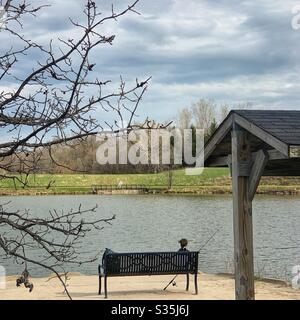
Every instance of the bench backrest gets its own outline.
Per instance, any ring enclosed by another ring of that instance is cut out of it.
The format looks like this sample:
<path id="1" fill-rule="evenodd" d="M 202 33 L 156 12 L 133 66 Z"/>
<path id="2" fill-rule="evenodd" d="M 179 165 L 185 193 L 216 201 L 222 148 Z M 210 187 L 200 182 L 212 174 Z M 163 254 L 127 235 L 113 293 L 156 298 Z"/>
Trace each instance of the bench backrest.
<path id="1" fill-rule="evenodd" d="M 107 275 L 138 275 L 161 274 L 159 275 L 168 274 L 173 274 L 198 273 L 198 256 L 199 252 L 185 251 L 179 251 L 177 252 L 155 252 L 133 253 L 109 253 L 104 256 L 103 263 L 104 273 Z"/>

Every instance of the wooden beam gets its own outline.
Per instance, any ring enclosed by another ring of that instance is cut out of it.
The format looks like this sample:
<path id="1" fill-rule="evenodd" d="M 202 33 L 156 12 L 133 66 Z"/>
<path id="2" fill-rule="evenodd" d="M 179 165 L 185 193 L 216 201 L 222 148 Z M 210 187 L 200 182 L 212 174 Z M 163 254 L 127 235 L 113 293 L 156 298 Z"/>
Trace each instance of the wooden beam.
<path id="1" fill-rule="evenodd" d="M 249 200 L 252 201 L 254 197 L 262 175 L 269 158 L 269 153 L 263 150 L 261 150 L 256 153 L 252 167 L 249 179 L 249 185 L 248 190 L 249 196 Z"/>
<path id="2" fill-rule="evenodd" d="M 229 165 L 227 164 L 231 162 L 231 154 L 227 156 L 217 157 L 215 158 L 211 158 L 208 164 L 208 167 L 223 167 Z"/>
<path id="3" fill-rule="evenodd" d="M 212 137 L 207 143 L 204 150 L 204 156 L 205 160 L 209 157 L 216 147 L 218 143 L 220 143 L 226 135 L 231 130 L 233 121 L 232 122 L 233 116 L 234 115 L 230 114 L 229 115 L 224 121 L 218 128 Z"/>
<path id="4" fill-rule="evenodd" d="M 224 167 L 228 165 L 228 161 L 232 162 L 231 161 L 231 154 L 227 156 L 216 157 L 210 159 L 207 165 L 209 167 Z M 274 149 L 271 150 L 267 150 L 266 152 L 268 153 L 268 158 L 270 161 L 275 160 L 282 160 L 290 158 L 286 156 L 280 152 Z M 252 155 L 252 159 L 254 162 L 257 155 L 260 151 L 256 152 L 253 152 Z"/>
<path id="5" fill-rule="evenodd" d="M 281 160 L 288 159 L 289 157 L 274 149 L 266 151 L 268 152 L 268 156 L 270 161 L 275 160 Z"/>
<path id="6" fill-rule="evenodd" d="M 286 156 L 289 156 L 289 145 L 280 140 L 267 132 L 253 123 L 248 121 L 248 120 L 241 116 L 237 114 L 234 114 L 234 118 L 233 121 L 246 130 L 266 143 Z"/>
<path id="7" fill-rule="evenodd" d="M 229 155 L 227 157 L 227 164 L 230 171 L 230 175 L 232 178 L 232 157 L 233 156 Z"/>
<path id="8" fill-rule="evenodd" d="M 247 170 L 250 175 L 250 167 L 245 171 L 246 166 L 251 166 L 252 157 L 251 157 L 249 137 L 246 131 L 234 124 L 232 132 L 232 177 L 233 199 L 233 213 L 234 235 L 234 251 L 235 273 L 235 287 L 236 299 L 241 300 L 254 300 L 254 275 L 253 252 L 253 238 L 252 215 L 252 203 L 249 197 L 249 178 L 246 174 Z"/>
<path id="9" fill-rule="evenodd" d="M 288 177 L 299 177 L 300 175 L 300 169 L 298 166 L 297 168 L 287 169 L 282 168 L 274 169 L 266 169 L 264 173 L 264 176 L 270 176 L 281 177 L 279 176 Z"/>

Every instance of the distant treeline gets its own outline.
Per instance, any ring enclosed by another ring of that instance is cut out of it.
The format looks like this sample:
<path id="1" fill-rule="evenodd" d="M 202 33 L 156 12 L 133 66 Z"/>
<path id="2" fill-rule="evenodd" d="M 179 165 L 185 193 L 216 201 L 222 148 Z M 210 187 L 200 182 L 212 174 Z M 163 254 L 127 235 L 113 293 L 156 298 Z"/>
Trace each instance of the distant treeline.
<path id="1" fill-rule="evenodd" d="M 34 154 L 27 155 L 25 151 L 17 153 L 7 160 L 10 164 L 5 166 L 9 168 L 11 172 L 46 173 L 68 173 L 72 172 L 120 174 L 125 173 L 156 173 L 181 167 L 186 165 L 172 165 L 172 158 L 170 165 L 160 164 L 115 164 L 98 164 L 96 156 L 97 149 L 101 143 L 95 136 L 91 136 L 83 140 L 70 142 L 58 145 L 51 146 L 51 148 L 38 149 Z M 200 128 L 204 129 L 205 141 L 207 141 L 215 131 L 220 123 L 227 115 L 230 108 L 226 105 L 218 106 L 211 100 L 201 99 L 190 107 L 181 109 L 178 114 L 176 121 L 173 122 L 169 129 L 176 128 L 183 129 L 192 128 L 194 133 L 196 128 Z M 195 155 L 195 134 L 193 134 L 193 155 Z M 249 108 L 250 104 L 236 106 L 239 108 Z M 170 143 L 172 148 L 173 139 L 171 139 Z"/>

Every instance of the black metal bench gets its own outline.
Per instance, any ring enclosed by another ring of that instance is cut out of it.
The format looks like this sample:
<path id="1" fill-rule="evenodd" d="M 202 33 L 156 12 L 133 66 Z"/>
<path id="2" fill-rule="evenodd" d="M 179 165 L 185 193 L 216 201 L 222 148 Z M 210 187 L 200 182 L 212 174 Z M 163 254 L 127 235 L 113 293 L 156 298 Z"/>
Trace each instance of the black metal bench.
<path id="1" fill-rule="evenodd" d="M 107 277 L 124 276 L 151 275 L 169 275 L 186 274 L 187 277 L 186 290 L 189 291 L 189 274 L 194 274 L 195 293 L 198 294 L 197 278 L 198 272 L 198 258 L 199 252 L 193 251 L 163 252 L 124 253 L 116 253 L 108 249 L 104 253 L 102 260 L 102 265 L 99 265 L 98 269 L 99 277 L 99 296 L 101 293 L 102 281 L 102 277 L 104 277 L 104 288 L 105 298 L 107 298 Z"/>

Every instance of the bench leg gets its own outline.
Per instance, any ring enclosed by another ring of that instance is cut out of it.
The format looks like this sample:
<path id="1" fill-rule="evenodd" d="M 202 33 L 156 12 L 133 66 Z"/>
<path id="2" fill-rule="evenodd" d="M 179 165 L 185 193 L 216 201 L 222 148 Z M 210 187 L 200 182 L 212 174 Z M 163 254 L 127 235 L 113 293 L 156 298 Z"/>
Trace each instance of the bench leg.
<path id="1" fill-rule="evenodd" d="M 186 277 L 186 291 L 190 290 L 189 289 L 189 274 L 187 274 Z"/>
<path id="2" fill-rule="evenodd" d="M 195 294 L 198 295 L 198 280 L 197 282 L 198 278 L 197 280 L 198 273 L 196 271 L 194 280 L 195 282 Z"/>
<path id="3" fill-rule="evenodd" d="M 102 290 L 101 291 L 102 287 L 101 289 L 102 283 L 102 277 L 103 276 L 99 275 L 99 289 L 98 294 L 101 295 L 101 292 Z"/>
<path id="4" fill-rule="evenodd" d="M 105 296 L 105 300 L 107 297 L 107 276 L 105 276 L 104 279 L 104 286 Z"/>

